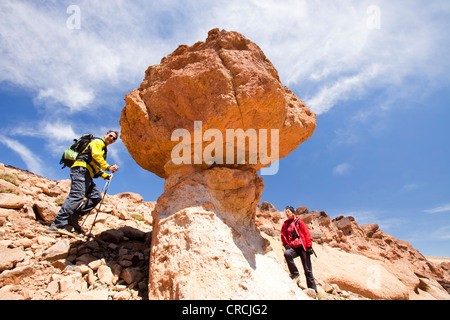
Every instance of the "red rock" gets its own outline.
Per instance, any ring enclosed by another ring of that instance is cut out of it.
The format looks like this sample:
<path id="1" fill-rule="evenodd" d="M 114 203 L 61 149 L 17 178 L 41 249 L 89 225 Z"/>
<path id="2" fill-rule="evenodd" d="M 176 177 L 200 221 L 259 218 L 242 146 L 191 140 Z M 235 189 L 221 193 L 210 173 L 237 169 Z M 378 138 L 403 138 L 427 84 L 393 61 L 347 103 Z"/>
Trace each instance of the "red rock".
<path id="1" fill-rule="evenodd" d="M 214 29 L 209 32 L 205 42 L 198 42 L 190 47 L 183 45 L 162 60 L 159 65 L 150 66 L 146 72 L 144 80 L 139 88 L 126 95 L 126 104 L 120 120 L 122 140 L 135 161 L 142 167 L 166 179 L 165 165 L 171 161 L 171 152 L 178 142 L 171 141 L 172 133 L 177 129 L 186 129 L 191 135 L 192 165 L 194 161 L 194 121 L 202 121 L 202 134 L 209 129 L 217 129 L 225 138 L 227 129 L 241 129 L 245 131 L 251 129 L 279 130 L 279 158 L 283 158 L 312 135 L 316 124 L 316 117 L 295 94 L 281 84 L 277 71 L 258 46 L 237 32 Z M 256 164 L 252 164 L 248 154 L 252 152 L 247 144 L 245 164 L 258 170 L 266 166 L 259 157 Z M 223 154 L 220 158 L 225 166 L 234 167 L 237 163 L 227 164 L 225 145 L 223 147 Z M 202 152 L 212 142 L 200 140 Z M 266 150 L 270 147 L 267 140 Z M 237 154 L 237 145 L 233 154 Z"/>
<path id="2" fill-rule="evenodd" d="M 24 202 L 23 198 L 17 195 L 9 193 L 0 193 L 0 208 L 13 209 L 19 209 L 23 207 L 24 206 Z"/>

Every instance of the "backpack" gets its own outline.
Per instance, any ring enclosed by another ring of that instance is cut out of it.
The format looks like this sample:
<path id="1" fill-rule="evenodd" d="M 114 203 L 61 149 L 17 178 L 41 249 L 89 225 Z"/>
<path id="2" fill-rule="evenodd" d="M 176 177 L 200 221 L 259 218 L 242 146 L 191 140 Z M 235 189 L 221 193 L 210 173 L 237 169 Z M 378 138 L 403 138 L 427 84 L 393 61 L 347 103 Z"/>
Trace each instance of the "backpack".
<path id="1" fill-rule="evenodd" d="M 84 134 L 78 139 L 74 139 L 74 143 L 66 150 L 64 152 L 61 158 L 60 163 L 62 166 L 63 164 L 62 169 L 66 168 L 64 167 L 69 167 L 69 168 L 73 165 L 77 158 L 79 154 L 83 152 L 91 141 L 95 139 L 95 137 L 91 134 Z"/>

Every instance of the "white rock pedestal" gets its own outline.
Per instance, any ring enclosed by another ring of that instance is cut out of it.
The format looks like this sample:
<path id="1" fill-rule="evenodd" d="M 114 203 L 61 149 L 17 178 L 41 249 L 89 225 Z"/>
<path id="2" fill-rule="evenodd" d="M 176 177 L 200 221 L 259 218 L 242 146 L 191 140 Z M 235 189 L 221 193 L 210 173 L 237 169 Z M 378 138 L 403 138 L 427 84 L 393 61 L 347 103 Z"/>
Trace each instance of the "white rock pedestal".
<path id="1" fill-rule="evenodd" d="M 260 199 L 263 187 L 262 180 L 253 169 L 248 171 L 225 168 L 216 168 L 205 170 L 191 166 L 182 166 L 174 169 L 166 181 L 164 193 L 158 200 L 153 216 L 153 235 L 150 261 L 149 292 L 149 299 L 308 299 L 301 289 L 293 282 L 277 259 L 268 242 L 261 235 L 254 222 L 255 208 Z"/>

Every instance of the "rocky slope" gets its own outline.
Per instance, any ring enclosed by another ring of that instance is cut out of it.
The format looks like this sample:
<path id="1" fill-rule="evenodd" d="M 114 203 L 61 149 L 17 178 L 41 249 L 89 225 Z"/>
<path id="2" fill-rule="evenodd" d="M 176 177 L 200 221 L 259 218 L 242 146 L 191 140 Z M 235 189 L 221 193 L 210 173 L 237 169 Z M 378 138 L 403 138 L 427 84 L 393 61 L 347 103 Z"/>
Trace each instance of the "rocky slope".
<path id="1" fill-rule="evenodd" d="M 428 260 L 408 242 L 397 239 L 385 233 L 375 224 L 358 225 L 354 218 L 341 216 L 331 219 L 326 212 L 310 211 L 304 207 L 298 207 L 295 212 L 306 224 L 310 230 L 317 256 L 312 258 L 315 278 L 326 292 L 335 292 L 329 285 L 338 285 L 340 289 L 355 293 L 371 299 L 450 299 L 450 295 L 445 290 L 450 282 L 448 262 L 442 262 L 438 260 Z M 284 260 L 280 243 L 280 230 L 285 217 L 269 203 L 263 202 L 257 208 L 257 225 L 271 242 L 277 252 L 280 262 Z"/>
<path id="2" fill-rule="evenodd" d="M 135 300 L 148 298 L 149 260 L 152 226 L 151 214 L 156 202 L 144 202 L 141 196 L 131 193 L 108 195 L 93 230 L 94 238 L 90 239 L 45 235 L 46 224 L 53 219 L 69 190 L 70 180 L 53 181 L 26 171 L 0 164 L 0 299 L 64 299 Z M 374 225 L 359 226 L 351 217 L 339 217 L 331 220 L 325 212 L 309 211 L 305 208 L 297 208 L 299 215 L 311 230 L 317 258 L 313 257 L 313 269 L 321 299 L 449 299 L 450 295 L 442 288 L 450 283 L 450 259 L 426 258 L 407 243 L 384 233 Z M 257 206 L 256 223 L 267 243 L 267 249 L 275 254 L 279 265 L 286 270 L 285 279 L 272 279 L 272 287 L 276 286 L 288 278 L 279 236 L 280 227 L 285 218 L 270 204 L 264 202 Z M 93 224 L 94 210 L 85 223 L 88 227 Z M 206 260 L 204 268 L 214 268 L 214 261 Z M 235 287 L 239 290 L 246 286 L 246 282 L 237 282 Z M 232 257 L 227 262 L 231 271 L 235 266 Z M 301 276 L 298 285 L 305 289 L 305 279 Z"/>
<path id="3" fill-rule="evenodd" d="M 84 237 L 76 238 L 46 234 L 47 225 L 54 219 L 70 189 L 70 180 L 54 181 L 35 175 L 29 172 L 0 164 L 0 299 L 69 299 L 123 300 L 147 298 L 148 270 L 153 203 L 144 201 L 140 195 L 129 193 L 106 196 L 104 204 L 97 218 L 93 233 L 95 237 L 89 240 Z M 85 222 L 85 226 L 91 227 L 95 215 L 91 213 Z"/>

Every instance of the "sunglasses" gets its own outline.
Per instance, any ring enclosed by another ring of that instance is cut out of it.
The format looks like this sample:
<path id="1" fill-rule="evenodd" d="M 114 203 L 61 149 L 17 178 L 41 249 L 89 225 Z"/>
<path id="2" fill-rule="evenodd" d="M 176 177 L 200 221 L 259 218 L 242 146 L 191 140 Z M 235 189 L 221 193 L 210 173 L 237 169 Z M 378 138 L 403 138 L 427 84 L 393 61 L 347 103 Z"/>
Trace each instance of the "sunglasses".
<path id="1" fill-rule="evenodd" d="M 115 142 L 117 139 L 117 137 L 115 135 L 110 134 L 107 136 L 111 137 Z"/>

